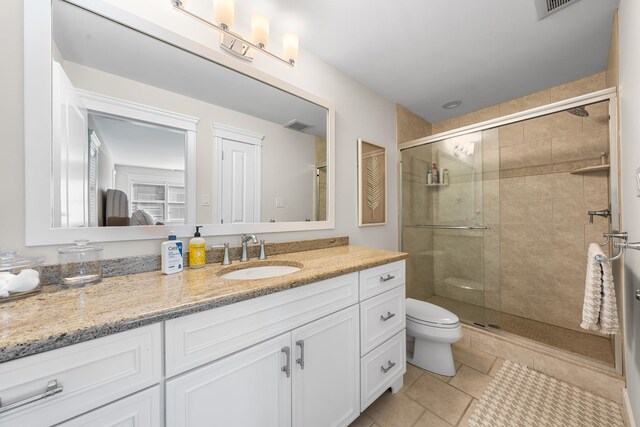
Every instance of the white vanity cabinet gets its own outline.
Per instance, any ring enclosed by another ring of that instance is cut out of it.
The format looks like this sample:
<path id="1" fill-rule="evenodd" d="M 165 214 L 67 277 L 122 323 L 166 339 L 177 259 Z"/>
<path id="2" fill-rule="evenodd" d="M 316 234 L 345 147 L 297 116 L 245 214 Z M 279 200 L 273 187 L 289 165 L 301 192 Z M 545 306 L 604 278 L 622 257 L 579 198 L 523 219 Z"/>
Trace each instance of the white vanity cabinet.
<path id="1" fill-rule="evenodd" d="M 401 388 L 405 364 L 405 329 L 404 260 L 231 304 L 0 364 L 0 426 L 108 426 L 125 425 L 137 427 L 228 426 L 256 426 L 313 427 L 346 426 L 390 386 L 394 392 Z"/>
<path id="2" fill-rule="evenodd" d="M 388 264 L 361 271 L 359 275 L 360 296 L 361 352 L 360 374 L 361 412 L 389 388 L 395 393 L 403 386 L 403 375 L 406 371 L 406 344 L 405 331 L 406 325 L 405 302 L 405 260 Z"/>
<path id="3" fill-rule="evenodd" d="M 33 427 L 54 425 L 161 382 L 162 361 L 161 324 L 154 324 L 105 337 L 0 364 L 0 426 Z"/>
<path id="4" fill-rule="evenodd" d="M 292 426 L 318 427 L 347 425 L 360 414 L 358 373 L 359 369 L 359 308 L 355 305 L 339 312 L 315 321 L 292 331 L 171 379 L 166 383 L 166 426 L 214 426 L 263 427 Z"/>

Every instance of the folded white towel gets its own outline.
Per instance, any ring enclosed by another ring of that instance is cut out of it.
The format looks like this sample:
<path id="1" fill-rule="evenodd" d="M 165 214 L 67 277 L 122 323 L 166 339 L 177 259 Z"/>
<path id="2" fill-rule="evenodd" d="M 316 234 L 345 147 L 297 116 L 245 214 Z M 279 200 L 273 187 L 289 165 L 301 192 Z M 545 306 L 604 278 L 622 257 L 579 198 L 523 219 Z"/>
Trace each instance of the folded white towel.
<path id="1" fill-rule="evenodd" d="M 600 246 L 595 243 L 590 243 L 588 250 L 588 254 L 587 271 L 585 283 L 585 292 L 581 327 L 585 329 L 594 330 L 598 330 L 606 334 L 614 334 L 619 332 L 618 314 L 615 291 L 610 261 L 606 257 Z M 606 260 L 601 263 L 595 260 L 598 255 L 603 256 Z"/>

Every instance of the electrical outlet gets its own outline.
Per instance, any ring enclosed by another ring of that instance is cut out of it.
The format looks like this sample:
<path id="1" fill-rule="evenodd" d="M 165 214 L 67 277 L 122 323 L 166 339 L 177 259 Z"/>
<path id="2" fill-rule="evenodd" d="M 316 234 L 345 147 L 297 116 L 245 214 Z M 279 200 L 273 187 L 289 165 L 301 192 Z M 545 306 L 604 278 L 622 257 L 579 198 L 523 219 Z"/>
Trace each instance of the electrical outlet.
<path id="1" fill-rule="evenodd" d="M 276 197 L 276 208 L 285 208 L 286 202 L 286 200 L 285 199 L 280 197 Z"/>

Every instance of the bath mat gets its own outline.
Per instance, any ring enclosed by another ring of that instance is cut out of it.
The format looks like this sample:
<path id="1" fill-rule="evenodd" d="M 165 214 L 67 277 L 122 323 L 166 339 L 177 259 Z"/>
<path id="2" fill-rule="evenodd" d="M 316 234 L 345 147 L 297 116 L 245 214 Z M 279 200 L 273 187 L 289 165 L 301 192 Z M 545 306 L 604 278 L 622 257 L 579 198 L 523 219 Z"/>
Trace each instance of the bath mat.
<path id="1" fill-rule="evenodd" d="M 469 427 L 574 427 L 619 427 L 624 426 L 621 412 L 618 405 L 613 402 L 535 371 L 517 363 L 506 361 L 483 393 L 469 421 Z"/>

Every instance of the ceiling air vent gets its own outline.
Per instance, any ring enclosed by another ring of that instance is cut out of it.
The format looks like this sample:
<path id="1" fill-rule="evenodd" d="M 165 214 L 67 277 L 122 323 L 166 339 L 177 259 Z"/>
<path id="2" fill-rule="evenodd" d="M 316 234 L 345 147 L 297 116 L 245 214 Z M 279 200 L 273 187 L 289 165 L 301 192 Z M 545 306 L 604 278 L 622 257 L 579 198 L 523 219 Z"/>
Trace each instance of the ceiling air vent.
<path id="1" fill-rule="evenodd" d="M 284 127 L 294 130 L 302 132 L 311 127 L 311 126 L 295 119 L 285 124 Z"/>
<path id="2" fill-rule="evenodd" d="M 568 6 L 572 5 L 578 2 L 580 0 L 534 0 L 536 7 L 538 15 L 539 20 L 544 19 Z"/>

